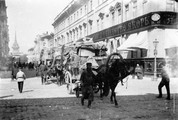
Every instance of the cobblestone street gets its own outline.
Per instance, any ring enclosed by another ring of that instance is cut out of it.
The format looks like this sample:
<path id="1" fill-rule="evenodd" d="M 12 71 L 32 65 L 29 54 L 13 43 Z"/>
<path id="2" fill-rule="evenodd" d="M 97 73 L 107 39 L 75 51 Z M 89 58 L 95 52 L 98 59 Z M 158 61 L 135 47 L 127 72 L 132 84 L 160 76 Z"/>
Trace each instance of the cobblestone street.
<path id="1" fill-rule="evenodd" d="M 166 100 L 165 90 L 163 89 L 164 97 L 160 99 L 156 99 L 157 93 L 157 86 L 160 81 L 153 81 L 149 78 L 145 78 L 142 80 L 133 79 L 129 78 L 129 81 L 122 87 L 119 82 L 117 89 L 116 89 L 119 106 L 117 107 L 110 103 L 109 96 L 100 101 L 99 95 L 95 93 L 95 99 L 90 110 L 86 107 L 87 101 L 85 102 L 85 106 L 81 106 L 80 102 L 80 98 L 76 98 L 72 93 L 72 95 L 68 94 L 65 85 L 59 86 L 53 83 L 46 85 L 41 85 L 39 78 L 30 78 L 25 81 L 24 90 L 22 94 L 18 93 L 17 86 L 16 82 L 8 80 L 1 80 L 0 87 L 0 119 L 5 120 L 41 120 L 139 120 L 177 120 L 178 118 L 177 114 L 178 102 L 177 85 L 177 81 L 174 79 L 172 80 L 171 85 L 172 97 L 170 101 Z"/>

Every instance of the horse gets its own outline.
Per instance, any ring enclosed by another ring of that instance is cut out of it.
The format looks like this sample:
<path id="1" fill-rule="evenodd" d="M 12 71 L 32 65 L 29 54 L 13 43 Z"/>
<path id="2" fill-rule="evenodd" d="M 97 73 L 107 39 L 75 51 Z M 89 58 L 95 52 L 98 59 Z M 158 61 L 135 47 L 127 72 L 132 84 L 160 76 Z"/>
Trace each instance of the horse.
<path id="1" fill-rule="evenodd" d="M 103 89 L 103 94 L 101 91 L 100 93 L 100 97 L 104 96 L 108 96 L 110 90 L 111 90 L 111 94 L 110 99 L 111 103 L 113 103 L 113 98 L 114 100 L 115 106 L 119 106 L 118 105 L 116 98 L 115 89 L 117 85 L 121 80 L 121 83 L 123 79 L 132 73 L 134 69 L 134 65 L 130 62 L 126 62 L 119 53 L 113 53 L 107 58 L 106 63 L 106 64 L 101 65 L 98 69 L 98 73 L 96 77 L 96 83 L 97 81 L 100 85 L 101 87 L 101 84 L 104 84 L 104 87 L 99 89 L 102 91 Z M 116 55 L 120 57 L 120 59 L 112 59 L 111 61 L 111 57 Z M 101 75 L 102 72 L 102 78 L 100 77 Z"/>

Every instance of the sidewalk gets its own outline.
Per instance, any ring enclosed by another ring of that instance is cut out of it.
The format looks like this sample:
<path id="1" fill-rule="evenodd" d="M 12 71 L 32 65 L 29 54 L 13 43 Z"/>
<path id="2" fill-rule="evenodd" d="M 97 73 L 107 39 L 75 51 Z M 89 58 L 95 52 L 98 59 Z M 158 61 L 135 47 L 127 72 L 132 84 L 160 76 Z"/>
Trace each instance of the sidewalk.
<path id="1" fill-rule="evenodd" d="M 16 81 L 12 81 L 9 79 L 0 79 L 0 107 L 1 105 L 0 114 L 0 119 L 31 119 L 38 120 L 36 119 L 51 120 L 65 120 L 76 119 L 74 120 L 85 119 L 106 120 L 113 119 L 134 120 L 138 119 L 147 120 L 145 119 L 154 120 L 178 120 L 178 96 L 177 92 L 178 86 L 178 79 L 171 79 L 171 85 L 170 83 L 171 90 L 171 94 L 172 100 L 166 100 L 166 91 L 164 86 L 163 91 L 164 95 L 162 99 L 157 99 L 158 92 L 157 88 L 160 81 L 160 78 L 156 81 L 152 81 L 151 78 L 146 77 L 141 80 L 129 78 L 127 82 L 123 86 L 119 83 L 116 89 L 117 98 L 119 105 L 118 107 L 114 107 L 114 104 L 110 104 L 110 96 L 101 100 L 99 98 L 99 94 L 94 94 L 96 96 L 91 109 L 86 109 L 86 106 L 81 106 L 80 102 L 80 98 L 76 98 L 74 94 L 72 95 L 68 94 L 66 89 L 66 85 L 59 86 L 55 84 L 41 85 L 41 81 L 39 77 L 29 78 L 25 81 L 23 93 L 19 93 L 17 87 Z M 34 99 L 36 98 L 43 98 L 41 99 Z M 51 99 L 44 99 L 49 98 Z"/>
<path id="2" fill-rule="evenodd" d="M 11 79 L 0 79 L 0 99 L 19 99 L 38 98 L 46 98 L 65 97 L 75 97 L 75 94 L 68 94 L 66 87 L 66 85 L 58 86 L 57 84 L 53 83 L 45 85 L 43 85 L 42 86 L 40 77 L 36 77 L 32 78 L 26 78 L 28 79 L 24 82 L 24 86 L 23 93 L 19 93 L 17 83 L 16 81 L 11 81 Z M 149 77 L 145 77 L 141 80 L 136 79 L 132 79 L 130 75 L 128 79 L 124 84 L 124 86 L 121 85 L 121 83 L 118 83 L 118 85 L 115 91 L 117 95 L 121 96 L 128 95 L 138 95 L 153 94 L 157 95 L 158 93 L 158 85 L 160 81 L 160 77 L 157 81 L 151 81 L 153 80 Z M 171 78 L 170 86 L 171 94 L 178 93 L 178 79 L 176 78 Z M 162 90 L 164 95 L 165 93 L 166 95 L 166 90 L 164 86 Z"/>
<path id="3" fill-rule="evenodd" d="M 133 79 L 130 75 L 128 79 L 124 84 L 124 86 L 123 86 L 119 83 L 116 89 L 117 95 L 137 95 L 154 94 L 158 94 L 158 86 L 161 80 L 161 78 L 158 78 L 157 81 L 153 81 L 151 77 L 145 77 L 142 79 L 135 79 L 137 78 Z M 178 93 L 178 78 L 170 78 L 170 90 L 171 94 Z M 162 89 L 163 94 L 166 94 L 166 89 L 164 86 Z M 124 81 L 126 81 L 125 79 Z"/>
<path id="4" fill-rule="evenodd" d="M 16 81 L 11 81 L 11 79 L 0 79 L 0 99 L 23 99 L 40 98 L 47 98 L 64 97 L 73 97 L 76 95 L 72 94 L 73 95 L 68 94 L 66 87 L 66 85 L 58 86 L 57 84 L 53 83 L 45 85 L 42 85 L 41 82 L 41 78 L 39 77 L 36 77 L 32 78 L 27 78 L 24 82 L 23 93 L 19 93 L 17 83 Z"/>

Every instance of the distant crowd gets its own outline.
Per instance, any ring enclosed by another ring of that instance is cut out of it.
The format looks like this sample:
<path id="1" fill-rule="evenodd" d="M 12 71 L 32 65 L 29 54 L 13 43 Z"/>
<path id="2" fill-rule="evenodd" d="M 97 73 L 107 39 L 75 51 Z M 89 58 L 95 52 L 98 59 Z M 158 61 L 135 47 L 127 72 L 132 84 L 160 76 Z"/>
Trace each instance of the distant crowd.
<path id="1" fill-rule="evenodd" d="M 37 63 L 29 62 L 22 62 L 24 63 L 19 62 L 15 62 L 13 65 L 14 68 L 23 68 L 21 69 L 26 68 L 28 68 L 30 70 L 36 69 L 38 65 Z"/>

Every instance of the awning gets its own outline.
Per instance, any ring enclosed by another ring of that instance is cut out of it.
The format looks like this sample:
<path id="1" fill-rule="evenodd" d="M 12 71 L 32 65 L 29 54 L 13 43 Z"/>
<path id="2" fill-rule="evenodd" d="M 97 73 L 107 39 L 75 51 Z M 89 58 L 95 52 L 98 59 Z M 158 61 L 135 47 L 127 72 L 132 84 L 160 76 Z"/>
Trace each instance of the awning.
<path id="1" fill-rule="evenodd" d="M 165 47 L 164 45 L 165 49 L 176 47 L 178 47 L 178 30 L 174 29 L 166 29 L 165 32 Z"/>
<path id="2" fill-rule="evenodd" d="M 133 47 L 132 44 L 133 44 L 135 39 L 136 39 L 137 35 L 136 33 L 132 34 L 131 34 L 126 41 L 122 44 L 120 44 L 122 45 L 118 47 L 117 50 L 122 51 L 128 49 L 129 47 Z"/>
<path id="3" fill-rule="evenodd" d="M 146 31 L 142 31 L 144 32 L 141 32 L 138 34 L 135 33 L 129 36 L 128 38 L 121 46 L 117 48 L 117 50 L 122 51 L 131 51 L 129 50 L 134 51 L 136 49 L 148 49 L 148 32 Z"/>
<path id="4" fill-rule="evenodd" d="M 130 45 L 132 46 L 128 48 L 133 48 L 138 49 L 136 48 L 141 49 L 148 49 L 148 31 L 142 31 L 144 32 L 140 32 L 137 36 L 135 40 L 132 41 L 134 41 L 132 45 Z"/>

